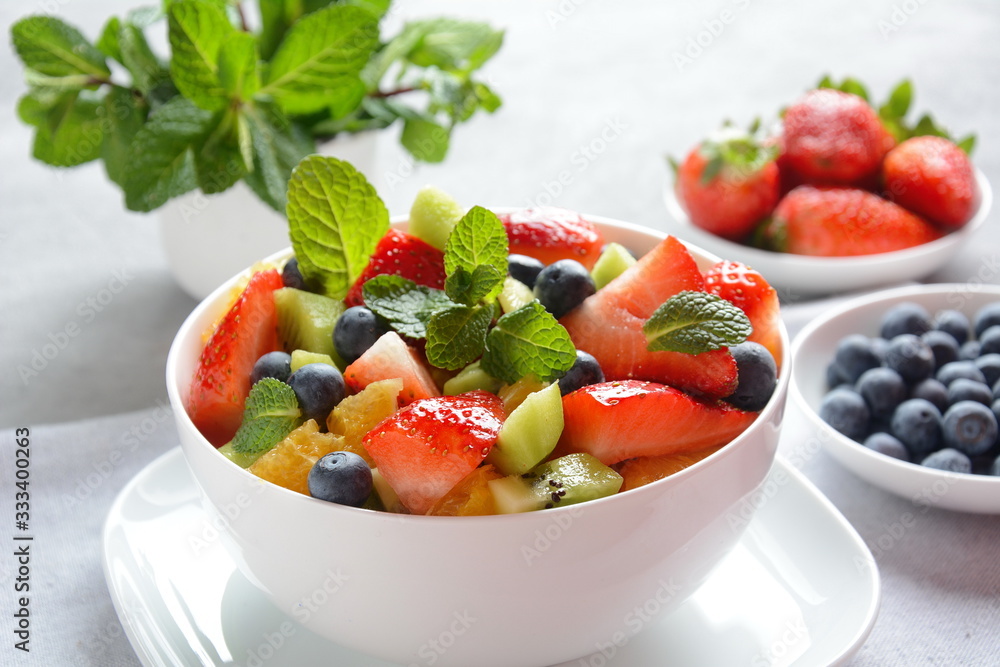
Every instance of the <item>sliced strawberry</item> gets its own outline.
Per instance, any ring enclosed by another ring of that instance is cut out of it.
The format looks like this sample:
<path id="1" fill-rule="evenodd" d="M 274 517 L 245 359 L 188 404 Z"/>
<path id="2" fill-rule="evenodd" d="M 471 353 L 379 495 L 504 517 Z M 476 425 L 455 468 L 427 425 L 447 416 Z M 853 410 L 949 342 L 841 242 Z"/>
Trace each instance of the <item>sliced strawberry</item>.
<path id="1" fill-rule="evenodd" d="M 439 396 L 440 392 L 418 352 L 407 345 L 396 332 L 392 331 L 383 335 L 355 361 L 346 367 L 344 374 L 345 383 L 353 393 L 357 393 L 372 383 L 381 380 L 399 378 L 403 380 L 403 388 L 399 395 L 400 404 L 405 405 L 417 399 Z"/>
<path id="2" fill-rule="evenodd" d="M 500 215 L 508 236 L 510 253 L 529 256 L 537 259 L 546 265 L 562 259 L 575 259 L 589 269 L 593 267 L 601 252 L 604 242 L 603 236 L 594 224 L 573 211 L 552 207 L 539 207 Z"/>
<path id="3" fill-rule="evenodd" d="M 274 269 L 255 273 L 243 291 L 220 322 L 204 347 L 190 387 L 187 412 L 199 431 L 215 446 L 221 446 L 230 440 L 240 425 L 245 401 L 251 387 L 250 376 L 253 366 L 259 357 L 278 348 L 273 292 L 283 286 L 280 274 Z"/>
<path id="4" fill-rule="evenodd" d="M 739 307 L 749 318 L 753 328 L 748 340 L 761 344 L 771 353 L 780 369 L 781 355 L 781 345 L 779 299 L 777 292 L 764 278 L 759 272 L 739 262 L 721 261 L 713 266 L 705 273 L 706 291 L 715 294 Z"/>
<path id="5" fill-rule="evenodd" d="M 696 451 L 725 444 L 744 431 L 756 418 L 757 413 L 743 411 L 721 402 L 713 403 L 700 401 L 675 388 L 652 382 L 629 380 L 617 382 L 607 382 L 586 386 L 563 397 L 565 427 L 553 457 L 576 452 L 590 453 L 608 466 L 637 456 L 661 456 Z"/>
<path id="6" fill-rule="evenodd" d="M 365 269 L 352 286 L 344 300 L 348 306 L 365 305 L 362 296 L 362 287 L 366 281 L 378 275 L 386 274 L 399 275 L 418 284 L 439 289 L 443 288 L 446 275 L 444 267 L 443 252 L 414 236 L 395 229 L 390 229 L 377 245 Z"/>
<path id="7" fill-rule="evenodd" d="M 715 398 L 727 396 L 735 389 L 737 380 L 736 364 L 728 350 L 720 349 L 695 355 L 672 352 L 647 350 L 647 341 L 642 329 L 644 323 L 662 303 L 679 292 L 686 290 L 705 291 L 705 282 L 693 258 L 683 244 L 674 237 L 667 237 L 635 264 L 560 320 L 569 333 L 577 349 L 590 353 L 598 360 L 607 380 L 639 379 L 660 382 Z"/>
<path id="8" fill-rule="evenodd" d="M 476 391 L 454 396 L 446 396 L 417 400 L 385 420 L 365 436 L 364 445 L 380 472 L 408 510 L 415 514 L 424 514 L 482 462 L 495 443 L 504 418 L 503 403 L 497 396 L 483 391 Z"/>

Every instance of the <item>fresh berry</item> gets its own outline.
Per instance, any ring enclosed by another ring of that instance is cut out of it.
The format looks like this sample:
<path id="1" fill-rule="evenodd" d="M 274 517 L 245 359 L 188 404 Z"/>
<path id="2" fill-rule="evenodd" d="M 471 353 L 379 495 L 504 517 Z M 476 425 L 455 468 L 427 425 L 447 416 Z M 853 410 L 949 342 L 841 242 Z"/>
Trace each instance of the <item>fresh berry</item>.
<path id="1" fill-rule="evenodd" d="M 867 370 L 858 379 L 856 389 L 865 401 L 873 418 L 881 420 L 890 418 L 898 405 L 908 398 L 908 389 L 905 381 L 897 372 L 889 368 L 880 367 Z"/>
<path id="2" fill-rule="evenodd" d="M 993 397 L 991 388 L 985 384 L 980 382 L 965 378 L 958 378 L 949 384 L 947 388 L 949 405 L 953 405 L 959 402 L 974 401 L 986 406 L 992 405 Z"/>
<path id="3" fill-rule="evenodd" d="M 599 363 L 591 354 L 577 349 L 574 364 L 558 382 L 561 394 L 564 395 L 588 385 L 604 382 L 605 378 Z"/>
<path id="4" fill-rule="evenodd" d="M 851 387 L 853 384 L 848 380 L 846 372 L 839 364 L 834 361 L 827 365 L 825 373 L 826 383 L 827 390 L 846 385 Z"/>
<path id="5" fill-rule="evenodd" d="M 983 373 L 985 383 L 992 387 L 1000 378 L 1000 354 L 992 353 L 987 353 L 977 358 L 974 362 L 979 370 Z"/>
<path id="6" fill-rule="evenodd" d="M 851 184 L 864 180 L 877 171 L 883 157 L 891 146 L 891 142 L 875 110 L 861 97 L 831 89 L 817 89 L 810 92 L 786 109 L 783 125 L 783 141 L 785 158 L 794 171 L 810 182 Z"/>
<path id="7" fill-rule="evenodd" d="M 261 456 L 249 466 L 248 471 L 260 478 L 303 495 L 308 495 L 308 475 L 315 462 L 325 455 L 338 448 L 338 438 L 332 434 L 320 432 L 319 426 L 315 420 L 307 420 L 276 445 Z"/>
<path id="8" fill-rule="evenodd" d="M 926 308 L 919 304 L 912 302 L 902 302 L 892 307 L 884 314 L 880 327 L 880 336 L 887 340 L 891 340 L 897 336 L 904 334 L 910 334 L 920 336 L 931 330 L 934 326 L 930 315 Z"/>
<path id="9" fill-rule="evenodd" d="M 510 276 L 532 289 L 535 285 L 536 279 L 544 267 L 543 263 L 537 259 L 526 255 L 514 254 L 508 255 L 508 272 Z"/>
<path id="10" fill-rule="evenodd" d="M 980 356 L 980 343 L 976 340 L 969 340 L 962 344 L 959 350 L 959 360 L 968 361 L 973 361 Z"/>
<path id="11" fill-rule="evenodd" d="M 305 281 L 298 264 L 298 259 L 292 256 L 285 264 L 281 274 L 283 286 L 301 290 L 306 290 Z"/>
<path id="12" fill-rule="evenodd" d="M 939 411 L 944 412 L 950 404 L 948 394 L 947 387 L 937 379 L 933 378 L 927 378 L 920 381 L 913 386 L 910 393 L 910 398 L 921 398 L 929 401 L 937 407 Z"/>
<path id="13" fill-rule="evenodd" d="M 657 456 L 694 451 L 727 443 L 744 430 L 756 418 L 756 413 L 740 410 L 723 403 L 702 402 L 675 388 L 652 382 L 627 380 L 618 382 L 607 382 L 586 386 L 563 397 L 564 429 L 553 456 L 582 452 L 591 454 L 607 465 L 639 456 Z M 664 437 L 664 424 L 670 424 L 670 437 Z"/>
<path id="14" fill-rule="evenodd" d="M 980 356 L 991 354 L 1000 353 L 1000 325 L 993 325 L 985 330 L 978 338 L 980 345 Z"/>
<path id="15" fill-rule="evenodd" d="M 397 378 L 403 380 L 403 388 L 399 395 L 400 404 L 405 405 L 415 400 L 441 395 L 425 363 L 418 352 L 408 346 L 396 332 L 392 331 L 382 336 L 356 360 L 345 368 L 344 379 L 352 393 L 357 393 L 371 383 L 386 379 Z"/>
<path id="16" fill-rule="evenodd" d="M 935 361 L 933 351 L 922 339 L 912 334 L 904 334 L 894 337 L 890 342 L 885 361 L 886 365 L 900 374 L 907 383 L 912 384 L 925 378 L 933 376 L 935 368 Z"/>
<path id="17" fill-rule="evenodd" d="M 948 363 L 958 360 L 959 352 L 959 347 L 953 336 L 943 331 L 937 330 L 931 330 L 923 334 L 920 339 L 931 348 L 934 357 L 936 369 Z"/>
<path id="18" fill-rule="evenodd" d="M 325 363 L 309 363 L 296 370 L 288 379 L 288 383 L 294 391 L 300 407 L 306 419 L 315 419 L 319 424 L 324 425 L 330 412 L 345 397 L 345 383 L 341 372 L 335 367 Z"/>
<path id="19" fill-rule="evenodd" d="M 887 456 L 904 461 L 910 461 L 909 453 L 903 443 L 889 433 L 881 432 L 875 432 L 867 437 L 864 441 L 864 446 Z"/>
<path id="20" fill-rule="evenodd" d="M 942 310 L 935 315 L 934 322 L 934 327 L 939 330 L 946 332 L 953 336 L 959 346 L 963 345 L 968 341 L 971 327 L 969 320 L 964 314 L 956 310 Z"/>
<path id="21" fill-rule="evenodd" d="M 953 404 L 944 414 L 942 420 L 942 434 L 945 445 L 958 450 L 969 456 L 975 456 L 985 453 L 996 443 L 998 434 L 998 422 L 991 408 L 976 401 L 960 401 Z"/>
<path id="22" fill-rule="evenodd" d="M 941 412 L 931 403 L 923 399 L 909 399 L 901 404 L 894 413 L 891 422 L 891 430 L 893 435 L 905 444 L 914 459 L 918 459 L 938 449 L 942 443 L 941 424 Z"/>
<path id="23" fill-rule="evenodd" d="M 699 269 L 687 248 L 674 237 L 668 236 L 613 281 L 588 299 L 561 320 L 578 349 L 586 350 L 598 360 L 608 380 L 642 379 L 666 384 L 714 398 L 720 398 L 731 394 L 737 384 L 737 370 L 735 361 L 728 350 L 720 349 L 695 355 L 663 351 L 649 351 L 642 326 L 659 306 L 672 296 L 684 290 L 705 291 L 705 282 Z"/>
<path id="24" fill-rule="evenodd" d="M 779 298 L 777 292 L 759 272 L 739 262 L 721 261 L 709 268 L 704 274 L 706 291 L 715 294 L 739 307 L 746 314 L 752 325 L 752 333 L 747 337 L 749 341 L 759 343 L 768 349 L 780 369 L 780 363 L 782 352 Z"/>
<path id="25" fill-rule="evenodd" d="M 937 371 L 935 375 L 936 379 L 947 387 L 954 381 L 960 378 L 964 378 L 985 384 L 986 380 L 984 374 L 977 366 L 974 361 L 966 360 L 961 360 L 946 364 Z"/>
<path id="26" fill-rule="evenodd" d="M 312 497 L 329 502 L 355 507 L 359 507 L 364 504 L 372 492 L 373 482 L 371 469 L 362 457 L 352 452 L 344 451 L 336 451 L 325 455 L 316 462 L 310 471 L 307 478 L 309 492 Z"/>
<path id="27" fill-rule="evenodd" d="M 973 166 L 965 152 L 949 139 L 936 136 L 918 136 L 905 140 L 887 154 L 882 165 L 882 177 L 885 190 L 900 205 L 934 223 L 950 229 L 960 228 L 972 218 L 979 204 L 980 196 Z"/>
<path id="28" fill-rule="evenodd" d="M 870 342 L 871 344 L 871 348 L 880 362 L 884 363 L 888 350 L 889 342 L 886 338 L 880 337 L 873 337 Z"/>
<path id="29" fill-rule="evenodd" d="M 748 411 L 759 411 L 763 409 L 772 396 L 777 384 L 777 366 L 775 360 L 767 348 L 757 343 L 747 341 L 728 348 L 736 361 L 738 370 L 738 384 L 733 393 L 724 400 L 740 409 Z"/>
<path id="30" fill-rule="evenodd" d="M 461 395 L 420 399 L 403 408 L 382 422 L 365 437 L 364 446 L 375 461 L 378 469 L 408 510 L 415 514 L 424 514 L 482 462 L 495 443 L 504 418 L 503 404 L 497 396 L 483 391 L 473 391 Z"/>
<path id="31" fill-rule="evenodd" d="M 344 302 L 349 306 L 363 305 L 362 288 L 366 281 L 378 275 L 387 274 L 398 275 L 421 285 L 439 289 L 443 288 L 445 279 L 443 252 L 416 237 L 395 229 L 390 229 L 378 243 L 366 267 L 348 292 Z"/>
<path id="32" fill-rule="evenodd" d="M 731 129 L 724 129 L 717 138 L 706 140 L 690 152 L 677 170 L 675 188 L 679 201 L 694 225 L 718 236 L 737 241 L 746 238 L 761 220 L 771 213 L 777 203 L 780 192 L 779 175 L 774 148 L 763 146 L 750 135 Z"/>
<path id="33" fill-rule="evenodd" d="M 981 338 L 985 331 L 990 327 L 1000 325 L 1000 301 L 996 301 L 984 306 L 977 311 L 973 320 L 973 326 L 976 339 Z"/>
<path id="34" fill-rule="evenodd" d="M 861 334 L 852 334 L 843 338 L 838 344 L 835 352 L 834 361 L 841 371 L 846 382 L 852 384 L 856 382 L 864 372 L 870 369 L 880 367 L 881 361 L 872 348 L 871 339 Z"/>
<path id="35" fill-rule="evenodd" d="M 946 448 L 934 452 L 921 461 L 922 466 L 944 471 L 960 473 L 971 473 L 971 462 L 968 456 L 952 448 Z"/>
<path id="36" fill-rule="evenodd" d="M 348 364 L 355 361 L 383 335 L 391 329 L 369 309 L 364 306 L 353 306 L 344 311 L 337 320 L 333 332 L 333 342 L 338 355 Z"/>
<path id="37" fill-rule="evenodd" d="M 255 273 L 207 341 L 194 374 L 188 397 L 187 412 L 195 426 L 215 446 L 221 446 L 231 439 L 241 423 L 245 401 L 251 386 L 251 372 L 256 361 L 266 353 L 277 349 L 276 323 L 273 291 L 282 287 L 281 277 L 275 269 Z"/>
<path id="38" fill-rule="evenodd" d="M 534 295 L 545 308 L 556 318 L 561 318 L 578 306 L 588 297 L 596 292 L 595 284 L 588 270 L 580 263 L 571 259 L 563 259 L 544 267 L 537 277 L 534 287 Z"/>
<path id="39" fill-rule="evenodd" d="M 988 475 L 1000 477 L 1000 456 L 998 456 L 992 463 L 989 468 Z"/>
<path id="40" fill-rule="evenodd" d="M 260 380 L 264 378 L 273 378 L 281 381 L 286 382 L 291 373 L 291 355 L 282 351 L 274 351 L 261 356 L 254 365 L 250 376 L 251 384 L 255 384 Z"/>
<path id="41" fill-rule="evenodd" d="M 800 186 L 788 193 L 779 203 L 772 217 L 761 229 L 761 244 L 772 250 L 811 256 L 853 256 L 883 253 L 914 247 L 940 238 L 941 234 L 931 224 L 903 208 L 872 193 L 860 189 L 841 187 Z"/>
<path id="42" fill-rule="evenodd" d="M 572 211 L 550 207 L 540 207 L 500 215 L 508 237 L 510 253 L 526 255 L 538 259 L 546 266 L 562 259 L 576 259 L 589 270 L 597 260 L 604 242 L 603 236 L 594 224 Z"/>
<path id="43" fill-rule="evenodd" d="M 851 439 L 860 442 L 866 436 L 869 426 L 870 412 L 863 398 L 855 391 L 846 387 L 841 387 L 833 390 L 825 395 L 820 404 L 819 415 L 822 420 L 839 432 Z"/>

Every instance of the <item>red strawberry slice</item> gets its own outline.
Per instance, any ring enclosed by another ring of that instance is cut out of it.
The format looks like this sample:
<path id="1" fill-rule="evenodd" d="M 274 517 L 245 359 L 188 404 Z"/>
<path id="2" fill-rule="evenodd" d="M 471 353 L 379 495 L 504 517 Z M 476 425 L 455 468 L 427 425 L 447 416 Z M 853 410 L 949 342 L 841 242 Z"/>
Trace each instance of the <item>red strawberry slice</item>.
<path id="1" fill-rule="evenodd" d="M 540 207 L 499 215 L 508 235 L 510 253 L 526 255 L 537 259 L 546 265 L 562 259 L 574 259 L 589 269 L 593 267 L 601 252 L 604 242 L 603 236 L 593 223 L 583 218 L 576 212 L 553 207 Z"/>
<path id="2" fill-rule="evenodd" d="M 706 291 L 715 294 L 739 307 L 749 318 L 753 328 L 748 340 L 759 343 L 769 350 L 780 369 L 781 357 L 781 345 L 779 299 L 777 292 L 764 278 L 759 272 L 739 262 L 721 261 L 713 266 L 705 273 Z"/>
<path id="3" fill-rule="evenodd" d="M 275 269 L 255 273 L 244 290 L 221 321 L 205 345 L 190 387 L 187 412 L 197 428 L 217 448 L 232 439 L 241 422 L 245 400 L 251 388 L 250 376 L 253 366 L 259 357 L 278 348 L 276 329 L 277 323 L 273 292 L 283 286 L 281 276 Z"/>
<path id="4" fill-rule="evenodd" d="M 757 413 L 743 411 L 721 402 L 712 403 L 700 401 L 677 389 L 657 383 L 631 380 L 618 382 L 607 382 L 586 386 L 563 397 L 565 427 L 553 457 L 576 452 L 590 453 L 607 465 L 640 456 L 662 456 L 696 451 L 725 444 L 744 431 L 756 419 Z"/>
<path id="5" fill-rule="evenodd" d="M 398 275 L 421 285 L 439 289 L 443 288 L 446 275 L 444 265 L 443 252 L 420 239 L 407 233 L 391 228 L 377 245 L 365 269 L 348 292 L 345 301 L 348 306 L 364 305 L 362 294 L 362 287 L 366 281 L 378 275 L 387 274 Z"/>
<path id="6" fill-rule="evenodd" d="M 427 367 L 416 350 L 408 346 L 396 332 L 388 332 L 382 336 L 356 360 L 345 368 L 344 378 L 348 387 L 353 393 L 357 393 L 373 382 L 386 379 L 399 378 L 403 380 L 403 388 L 399 395 L 400 404 L 405 405 L 417 399 L 425 398 L 441 395 Z"/>
<path id="7" fill-rule="evenodd" d="M 727 349 L 720 349 L 695 355 L 672 352 L 647 350 L 647 341 L 642 329 L 644 323 L 662 303 L 683 290 L 705 291 L 705 282 L 697 265 L 685 246 L 674 237 L 667 237 L 618 277 L 560 320 L 569 333 L 577 349 L 589 352 L 598 360 L 607 380 L 639 379 L 659 382 L 715 398 L 727 396 L 735 389 L 737 380 L 736 363 Z"/>
<path id="8" fill-rule="evenodd" d="M 475 391 L 455 396 L 445 396 L 418 400 L 403 408 L 382 422 L 364 437 L 364 445 L 380 472 L 408 510 L 414 514 L 425 514 L 431 507 L 483 461 L 495 443 L 504 418 L 503 403 L 496 395 L 483 391 Z"/>

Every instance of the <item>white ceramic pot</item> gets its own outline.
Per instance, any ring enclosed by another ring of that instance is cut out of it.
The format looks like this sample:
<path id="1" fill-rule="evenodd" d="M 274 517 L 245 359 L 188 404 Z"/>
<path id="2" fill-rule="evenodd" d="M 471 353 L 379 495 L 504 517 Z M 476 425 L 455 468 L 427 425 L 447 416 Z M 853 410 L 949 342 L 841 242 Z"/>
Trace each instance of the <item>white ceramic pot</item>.
<path id="1" fill-rule="evenodd" d="M 171 272 L 184 291 L 200 301 L 222 283 L 255 262 L 287 246 L 289 242 L 286 217 L 275 211 L 257 197 L 243 181 L 226 191 L 215 195 L 206 195 L 197 190 L 171 200 L 158 210 L 161 241 Z M 362 173 L 375 174 L 377 132 L 366 132 L 358 135 L 347 135 L 320 146 L 320 153 L 349 161 Z"/>

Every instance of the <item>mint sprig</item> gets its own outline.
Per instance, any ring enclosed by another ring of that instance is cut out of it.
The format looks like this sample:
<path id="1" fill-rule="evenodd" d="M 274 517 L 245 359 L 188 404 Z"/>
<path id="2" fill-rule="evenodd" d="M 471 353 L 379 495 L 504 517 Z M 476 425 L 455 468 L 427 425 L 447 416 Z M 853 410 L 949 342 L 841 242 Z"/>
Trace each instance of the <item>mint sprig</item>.
<path id="1" fill-rule="evenodd" d="M 543 383 L 556 380 L 568 371 L 576 359 L 575 347 L 566 329 L 536 300 L 519 309 L 502 316 L 488 334 L 481 362 L 482 369 L 492 376 L 511 384 L 528 374 L 535 374 Z"/>
<path id="2" fill-rule="evenodd" d="M 416 339 L 421 339 L 427 337 L 427 325 L 436 313 L 455 305 L 443 291 L 420 285 L 399 276 L 386 274 L 377 276 L 367 281 L 362 287 L 362 295 L 367 307 L 385 320 L 401 335 Z"/>
<path id="3" fill-rule="evenodd" d="M 302 422 L 302 414 L 295 393 L 289 385 L 273 378 L 265 378 L 253 385 L 246 400 L 242 422 L 232 441 L 233 450 L 242 454 L 260 454 L 270 449 L 284 438 Z"/>
<path id="4" fill-rule="evenodd" d="M 644 324 L 643 331 L 647 340 L 647 349 L 651 351 L 669 351 L 690 354 L 697 354 L 742 343 L 752 331 L 752 325 L 743 311 L 732 303 L 713 294 L 696 291 L 682 291 L 664 302 Z"/>
<path id="5" fill-rule="evenodd" d="M 482 355 L 487 338 L 487 333 L 497 310 L 496 304 L 481 304 L 476 306 L 452 305 L 437 311 L 431 318 L 427 327 L 427 340 L 426 353 L 428 361 L 436 367 L 451 370 L 458 370 L 466 366 Z"/>

